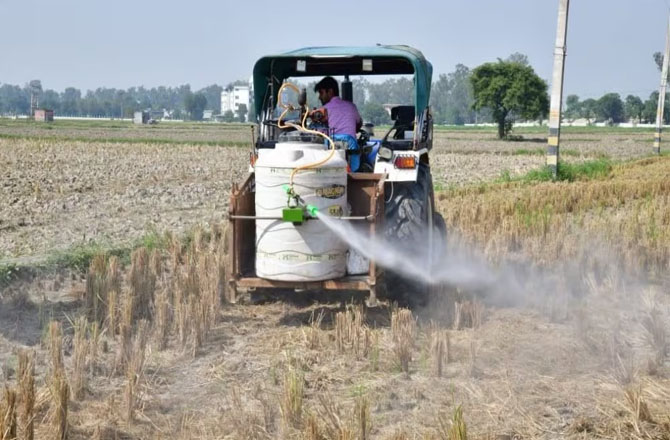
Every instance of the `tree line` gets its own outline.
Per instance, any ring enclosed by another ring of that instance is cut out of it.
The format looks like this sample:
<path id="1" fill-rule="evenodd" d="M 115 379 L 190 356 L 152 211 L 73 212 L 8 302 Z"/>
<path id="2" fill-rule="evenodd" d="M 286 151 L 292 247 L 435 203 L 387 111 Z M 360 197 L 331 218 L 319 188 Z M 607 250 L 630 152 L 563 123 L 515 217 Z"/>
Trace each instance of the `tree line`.
<path id="1" fill-rule="evenodd" d="M 432 84 L 431 103 L 433 117 L 436 124 L 460 125 L 481 122 L 493 122 L 498 124 L 500 137 L 506 136 L 515 120 L 531 120 L 544 118 L 548 111 L 547 84 L 535 74 L 525 54 L 515 53 L 506 58 L 471 69 L 459 63 L 453 72 L 439 75 Z M 0 114 L 30 114 L 30 94 L 36 94 L 40 107 L 53 109 L 57 115 L 121 118 L 131 117 L 135 111 L 144 110 L 166 111 L 173 119 L 201 120 L 205 109 L 212 110 L 214 114 L 221 114 L 221 92 L 236 85 L 245 85 L 246 81 L 237 81 L 224 87 L 215 83 L 194 92 L 188 84 L 175 87 L 132 87 L 128 89 L 100 88 L 84 92 L 71 86 L 60 93 L 49 89 L 43 90 L 40 80 L 34 80 L 24 86 L 0 84 Z M 563 114 L 564 120 L 586 119 L 589 123 L 596 122 L 620 123 L 629 120 L 640 122 L 651 122 L 655 120 L 658 92 L 653 92 L 644 102 L 639 96 L 629 95 L 623 100 L 618 93 L 608 93 L 597 99 L 590 98 L 582 100 L 576 95 L 569 95 L 566 100 Z M 409 104 L 413 102 L 413 81 L 407 77 L 397 77 L 380 82 L 359 79 L 353 80 L 354 100 L 364 120 L 377 124 L 386 124 L 391 122 L 383 104 Z M 244 120 L 248 110 L 253 120 L 253 104 L 250 109 L 242 105 L 236 115 L 229 111 L 223 117 L 224 121 Z M 316 95 L 308 94 L 309 104 L 317 107 Z M 670 111 L 665 111 L 666 122 L 670 122 Z M 659 54 L 654 54 L 654 60 L 659 64 Z M 311 91 L 315 83 L 304 85 Z"/>

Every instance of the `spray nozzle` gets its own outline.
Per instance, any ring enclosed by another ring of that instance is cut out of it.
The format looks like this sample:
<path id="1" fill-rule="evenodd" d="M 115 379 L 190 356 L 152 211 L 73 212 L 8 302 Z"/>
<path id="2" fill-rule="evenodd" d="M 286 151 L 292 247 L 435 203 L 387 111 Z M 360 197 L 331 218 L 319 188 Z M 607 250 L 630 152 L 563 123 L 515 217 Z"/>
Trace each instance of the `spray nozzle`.
<path id="1" fill-rule="evenodd" d="M 306 205 L 305 210 L 313 217 L 317 217 L 318 213 L 318 209 L 316 206 L 312 205 Z"/>

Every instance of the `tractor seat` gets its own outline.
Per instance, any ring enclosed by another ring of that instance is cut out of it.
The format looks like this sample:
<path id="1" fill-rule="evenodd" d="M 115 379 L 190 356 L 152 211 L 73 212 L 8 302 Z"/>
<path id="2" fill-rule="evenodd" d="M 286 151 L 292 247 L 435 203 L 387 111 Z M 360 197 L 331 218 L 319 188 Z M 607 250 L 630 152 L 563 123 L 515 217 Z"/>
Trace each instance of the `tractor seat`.
<path id="1" fill-rule="evenodd" d="M 415 115 L 415 106 L 404 105 L 391 108 L 391 118 L 395 123 L 382 139 L 382 145 L 386 146 L 394 150 L 407 150 L 412 148 L 412 139 L 405 139 L 405 131 L 414 131 Z M 389 137 L 393 134 L 390 140 Z"/>

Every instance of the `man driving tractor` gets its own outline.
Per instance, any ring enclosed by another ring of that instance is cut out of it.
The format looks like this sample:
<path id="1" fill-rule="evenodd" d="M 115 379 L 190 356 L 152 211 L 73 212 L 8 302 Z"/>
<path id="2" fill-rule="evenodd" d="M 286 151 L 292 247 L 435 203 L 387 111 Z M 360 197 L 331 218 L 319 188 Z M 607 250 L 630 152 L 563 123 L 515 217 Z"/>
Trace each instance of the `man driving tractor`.
<path id="1" fill-rule="evenodd" d="M 312 116 L 317 112 L 324 114 L 328 125 L 328 134 L 332 136 L 334 141 L 344 141 L 348 143 L 347 149 L 351 151 L 349 155 L 349 165 L 352 172 L 358 171 L 360 167 L 360 153 L 356 135 L 362 125 L 362 120 L 358 111 L 354 103 L 341 99 L 339 95 L 339 86 L 336 80 L 330 76 L 326 76 L 314 86 L 314 90 L 318 95 L 323 107 L 312 111 Z"/>

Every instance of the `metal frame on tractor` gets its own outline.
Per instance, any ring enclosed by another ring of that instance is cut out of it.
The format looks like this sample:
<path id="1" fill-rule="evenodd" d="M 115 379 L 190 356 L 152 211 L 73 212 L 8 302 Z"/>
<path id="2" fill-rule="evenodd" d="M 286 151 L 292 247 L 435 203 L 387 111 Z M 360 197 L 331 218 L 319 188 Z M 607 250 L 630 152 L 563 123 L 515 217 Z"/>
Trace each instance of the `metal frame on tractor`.
<path id="1" fill-rule="evenodd" d="M 428 105 L 432 72 L 432 67 L 418 50 L 406 46 L 377 46 L 373 47 L 318 47 L 301 49 L 283 54 L 264 57 L 258 60 L 254 68 L 254 107 L 258 122 L 254 156 L 261 148 L 274 148 L 280 132 L 274 116 L 279 97 L 276 95 L 285 79 L 296 77 L 412 74 L 414 78 L 413 135 L 411 139 L 385 139 L 381 146 L 388 149 L 386 161 L 378 160 L 374 172 L 348 173 L 348 202 L 352 209 L 351 218 L 368 222 L 370 235 L 383 233 L 385 217 L 385 191 L 393 192 L 392 183 L 404 184 L 416 181 L 420 166 L 428 164 L 428 152 L 432 147 L 432 119 Z M 239 289 L 290 289 L 364 291 L 369 293 L 369 303 L 375 303 L 383 272 L 371 260 L 368 274 L 315 282 L 293 282 L 262 279 L 255 275 L 255 204 L 254 199 L 255 177 L 251 166 L 250 174 L 242 184 L 234 184 L 230 195 L 229 214 L 229 237 L 228 286 L 235 295 Z M 416 169 L 393 172 L 392 164 L 397 156 L 415 157 Z M 429 210 L 434 211 L 431 183 Z"/>

